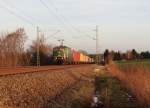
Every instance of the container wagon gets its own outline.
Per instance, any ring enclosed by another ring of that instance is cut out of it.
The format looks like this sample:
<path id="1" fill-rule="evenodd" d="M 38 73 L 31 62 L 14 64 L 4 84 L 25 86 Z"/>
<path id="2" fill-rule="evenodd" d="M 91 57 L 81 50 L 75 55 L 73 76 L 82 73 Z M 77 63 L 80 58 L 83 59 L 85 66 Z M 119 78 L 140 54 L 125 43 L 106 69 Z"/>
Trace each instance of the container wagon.
<path id="1" fill-rule="evenodd" d="M 73 53 L 73 64 L 79 64 L 80 60 L 80 52 L 74 50 L 72 51 Z"/>
<path id="2" fill-rule="evenodd" d="M 59 46 L 54 48 L 53 49 L 53 56 L 54 60 L 53 58 L 55 64 L 72 64 L 87 63 L 91 63 L 92 60 L 93 59 L 88 56 L 84 54 L 77 51 L 73 50 L 70 48 L 66 46 Z"/>

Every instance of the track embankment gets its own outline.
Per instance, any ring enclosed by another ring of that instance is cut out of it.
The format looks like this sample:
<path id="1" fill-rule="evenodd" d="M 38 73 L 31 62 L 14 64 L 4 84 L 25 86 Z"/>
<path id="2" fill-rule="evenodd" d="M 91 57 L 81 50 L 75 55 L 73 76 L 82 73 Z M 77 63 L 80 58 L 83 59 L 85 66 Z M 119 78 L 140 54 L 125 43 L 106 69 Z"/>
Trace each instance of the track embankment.
<path id="1" fill-rule="evenodd" d="M 58 108 L 64 108 L 63 107 L 67 108 L 69 106 L 70 102 L 67 103 L 67 95 L 68 97 L 72 95 L 74 102 L 80 97 L 81 97 L 86 100 L 87 100 L 91 97 L 93 90 L 91 86 L 93 86 L 92 83 L 93 82 L 95 77 L 98 73 L 93 71 L 95 67 L 95 65 L 76 65 L 76 67 L 69 65 L 71 66 L 60 66 L 58 70 L 58 66 L 39 68 L 40 70 L 41 68 L 40 72 L 37 68 L 33 69 L 32 67 L 24 68 L 16 68 L 14 74 L 9 74 L 14 71 L 9 69 L 1 69 L 1 73 L 2 71 L 3 70 L 8 70 L 10 71 L 4 71 L 9 73 L 5 75 L 0 76 L 0 108 Z M 77 91 L 81 89 L 84 89 L 85 93 L 83 90 L 79 96 L 77 96 Z M 69 96 L 68 92 L 69 89 L 73 89 L 70 91 L 72 92 Z M 63 103 L 63 105 L 60 104 Z M 60 103 L 57 102 L 59 101 Z"/>

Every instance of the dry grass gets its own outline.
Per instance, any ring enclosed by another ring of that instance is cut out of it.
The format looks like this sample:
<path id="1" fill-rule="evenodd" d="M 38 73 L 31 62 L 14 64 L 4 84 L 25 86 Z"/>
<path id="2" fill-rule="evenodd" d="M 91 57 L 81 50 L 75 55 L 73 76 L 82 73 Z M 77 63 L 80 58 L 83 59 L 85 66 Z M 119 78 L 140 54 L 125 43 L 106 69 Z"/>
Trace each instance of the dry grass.
<path id="1" fill-rule="evenodd" d="M 129 90 L 135 95 L 142 106 L 143 108 L 146 107 L 144 108 L 149 108 L 150 106 L 150 70 L 141 64 L 142 65 L 133 65 L 135 66 L 131 65 L 130 67 L 130 65 L 120 68 L 116 65 L 114 64 L 112 64 L 108 66 L 109 71 L 121 81 L 128 89 Z"/>
<path id="2" fill-rule="evenodd" d="M 88 108 L 89 105 L 90 107 L 91 97 L 93 96 L 94 90 L 94 86 L 92 82 L 85 81 L 81 81 L 79 82 L 69 89 L 68 89 L 54 101 L 51 102 L 48 108 L 51 108 L 52 103 L 53 105 L 53 108 Z M 53 104 L 54 102 L 56 104 Z"/>

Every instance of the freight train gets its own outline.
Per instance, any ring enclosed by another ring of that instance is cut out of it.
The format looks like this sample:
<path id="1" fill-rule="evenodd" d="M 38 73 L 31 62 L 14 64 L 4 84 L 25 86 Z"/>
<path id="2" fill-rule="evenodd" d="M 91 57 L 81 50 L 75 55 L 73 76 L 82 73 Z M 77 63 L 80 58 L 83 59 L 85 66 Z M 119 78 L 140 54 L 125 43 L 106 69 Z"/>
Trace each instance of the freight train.
<path id="1" fill-rule="evenodd" d="M 72 49 L 66 46 L 57 46 L 59 47 L 54 47 L 53 50 L 53 55 L 54 63 L 57 64 L 80 64 L 87 63 L 89 64 L 94 63 L 94 59 L 85 54 L 82 53 L 78 51 Z"/>

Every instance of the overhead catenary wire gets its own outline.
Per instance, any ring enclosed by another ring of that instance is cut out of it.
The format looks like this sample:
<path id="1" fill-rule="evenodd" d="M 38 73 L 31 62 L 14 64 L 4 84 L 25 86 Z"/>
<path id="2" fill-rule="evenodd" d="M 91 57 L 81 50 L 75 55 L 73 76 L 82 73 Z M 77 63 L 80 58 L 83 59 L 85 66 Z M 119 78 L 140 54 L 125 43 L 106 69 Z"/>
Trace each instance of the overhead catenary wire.
<path id="1" fill-rule="evenodd" d="M 4 9 L 11 14 L 25 22 L 35 27 L 38 27 L 34 24 L 36 23 L 31 20 L 32 18 L 31 19 L 26 17 L 25 16 L 27 15 L 21 15 L 16 12 L 13 10 L 1 4 L 0 3 L 0 7 Z M 54 16 L 58 18 L 58 20 L 60 20 L 60 18 L 54 13 L 56 15 Z M 60 21 L 60 22 L 64 22 L 63 21 Z M 48 6 L 47 10 L 49 8 Z M 62 24 L 66 25 L 64 23 Z M 41 1 L 43 0 L 39 0 Z M 23 14 L 23 12 L 21 13 Z M 65 20 L 65 17 L 64 18 Z M 67 21 L 66 20 L 66 22 L 67 22 Z M 72 28 L 73 28 L 73 27 L 72 26 Z"/>
<path id="2" fill-rule="evenodd" d="M 59 17 L 61 16 L 59 16 L 51 9 L 50 8 L 43 0 L 39 0 L 42 5 L 47 9 L 50 15 L 53 14 L 55 18 L 56 18 L 58 22 L 60 22 L 63 27 L 65 27 L 68 32 L 72 33 L 73 36 L 71 37 L 75 38 L 74 32 L 73 34 L 72 31 L 68 30 L 70 29 L 70 27 L 68 28 L 66 23 L 62 20 L 63 19 Z"/>
<path id="3" fill-rule="evenodd" d="M 39 26 L 41 24 L 38 24 L 42 21 L 39 21 L 39 19 L 33 17 L 27 14 L 25 14 L 25 12 L 19 8 L 16 7 L 18 6 L 14 6 L 13 3 L 7 2 L 3 0 L 1 0 L 2 3 L 6 5 L 7 6 L 1 5 L 0 6 L 0 7 L 4 9 L 8 12 L 14 16 L 15 16 L 20 19 L 24 21 L 25 22 L 26 22 L 35 27 Z"/>
<path id="4" fill-rule="evenodd" d="M 33 25 L 35 24 L 33 23 L 36 19 L 33 18 L 33 17 L 23 14 L 24 12 L 17 8 L 13 6 L 12 5 L 11 3 L 7 3 L 7 5 L 11 8 L 17 9 L 17 13 L 8 8 L 3 6 L 3 8 L 8 9 L 6 10 L 12 13 L 12 14 L 20 18 L 20 19 L 24 20 Z M 57 38 L 53 36 L 51 37 L 58 40 L 60 38 Z M 26 40 L 32 41 L 34 40 L 28 39 Z M 28 20 L 29 19 L 32 20 L 32 22 Z M 19 15 L 22 14 L 24 16 Z M 2 1 L 5 3 L 7 2 Z M 36 22 L 38 22 L 37 20 Z M 55 35 L 54 33 L 53 35 Z M 19 11 L 19 14 L 18 13 Z M 28 19 L 27 19 L 27 18 L 28 18 Z"/>
<path id="5" fill-rule="evenodd" d="M 17 8 L 13 6 L 9 3 L 6 4 L 10 6 L 8 7 L 12 7 L 16 9 L 18 9 L 16 10 L 20 13 L 18 15 L 17 12 L 15 12 L 8 8 L 3 6 L 0 7 L 5 8 L 6 11 L 7 9 L 7 11 L 15 16 L 16 16 L 25 21 L 31 24 L 31 25 L 35 25 L 36 24 L 32 22 L 36 22 L 34 21 L 38 22 L 36 19 L 28 15 L 25 15 L 24 12 Z M 61 21 L 57 15 L 53 12 L 54 13 L 56 18 L 59 20 L 60 20 L 60 22 L 64 24 L 65 26 L 66 24 L 64 23 L 67 23 L 68 22 L 71 28 L 80 33 L 84 33 L 81 31 L 72 24 L 66 19 L 67 18 L 62 15 L 63 14 L 58 14 L 62 17 L 60 18 L 64 20 L 62 21 Z M 50 12 L 51 10 L 46 3 L 42 0 L 39 1 L 42 3 Z M 53 6 L 56 12 L 57 11 L 58 13 L 58 10 L 56 6 Z M 94 38 L 86 34 L 84 35 L 90 38 Z M 21 12 L 22 15 L 20 15 Z M 69 29 L 68 31 L 70 31 Z"/>
<path id="6" fill-rule="evenodd" d="M 45 38 L 47 39 L 52 38 L 56 39 L 60 39 L 54 36 L 60 32 L 60 30 L 59 30 L 54 33 L 50 35 L 50 37 Z"/>
<path id="7" fill-rule="evenodd" d="M 74 26 L 70 21 L 68 21 L 68 19 L 63 15 L 59 11 L 59 9 L 54 5 L 54 3 L 52 3 L 52 1 L 51 0 L 48 1 L 51 2 L 51 3 L 48 4 L 51 4 L 51 6 L 53 6 L 53 7 L 57 13 L 59 13 L 59 15 L 63 20 L 65 23 L 67 23 L 73 30 L 76 31 L 77 33 L 82 33 L 85 36 L 89 37 L 90 39 L 93 39 L 93 37 L 87 34 L 82 32 L 81 30 L 78 29 L 77 27 Z M 53 5 L 52 5 L 53 4 Z"/>
<path id="8" fill-rule="evenodd" d="M 9 3 L 6 4 L 10 6 L 8 7 L 11 7 L 12 9 L 12 7 L 16 9 L 17 9 L 17 10 L 19 13 L 18 15 L 17 12 L 15 12 L 7 8 L 8 11 L 12 11 L 10 12 L 16 15 L 14 16 L 17 16 L 22 19 L 27 21 L 31 23 L 30 24 L 34 25 L 33 21 L 34 23 L 35 21 L 38 22 L 36 19 L 30 16 L 23 14 L 24 12 L 17 8 L 13 6 Z M 70 23 L 70 27 L 74 28 L 74 30 L 76 30 L 78 32 L 83 33 L 80 31 L 72 25 Z M 46 2 L 44 2 L 41 0 L 40 0 L 45 7 L 50 10 L 48 6 L 44 3 Z M 61 18 L 65 21 L 63 22 L 67 22 L 67 21 L 65 17 L 61 15 Z M 57 17 L 58 21 L 59 19 L 60 18 L 55 15 Z M 55 7 L 56 12 L 57 10 L 57 8 Z M 22 14 L 23 16 L 20 15 L 20 12 Z M 64 25 L 66 24 L 62 22 Z M 5 6 L 5 8 L 6 8 L 6 7 Z M 32 21 L 31 22 L 31 20 L 32 20 Z M 68 29 L 68 31 L 69 31 L 69 30 Z"/>
<path id="9" fill-rule="evenodd" d="M 6 0 L 2 0 L 3 2 L 4 3 L 11 8 L 17 10 L 16 12 L 19 14 L 23 15 L 25 17 L 35 23 L 35 21 L 38 25 L 40 21 L 35 18 L 32 16 L 25 14 L 25 12 L 19 8 L 16 7 L 18 6 L 15 6 L 11 3 L 10 2 L 6 2 Z"/>
<path id="10" fill-rule="evenodd" d="M 35 24 L 33 22 L 26 18 L 21 15 L 18 14 L 9 8 L 4 6 L 0 4 L 0 8 L 2 8 L 8 12 L 9 13 L 16 17 L 29 24 L 35 27 Z"/>
<path id="11" fill-rule="evenodd" d="M 14 6 L 9 2 L 9 3 L 3 0 L 1 1 L 9 6 L 9 8 L 5 6 L 0 5 L 2 6 L 1 7 L 8 11 L 10 13 L 14 15 L 15 16 L 19 17 L 21 19 L 27 21 L 25 22 L 30 22 L 30 24 L 34 25 L 35 21 L 38 22 L 39 22 L 39 21 L 31 16 L 27 15 L 20 9 Z M 42 0 L 43 5 L 45 5 L 48 9 L 50 7 L 47 7 L 47 6 Z M 17 11 L 17 12 L 13 10 L 12 9 L 18 10 Z M 11 8 L 11 9 L 10 10 L 10 8 Z M 33 24 L 33 22 L 34 22 L 34 23 Z"/>

